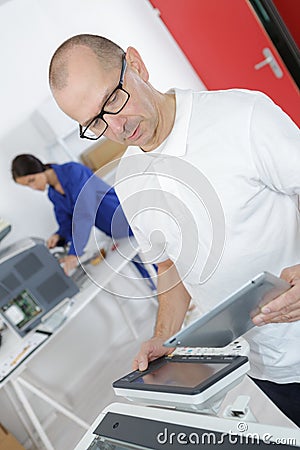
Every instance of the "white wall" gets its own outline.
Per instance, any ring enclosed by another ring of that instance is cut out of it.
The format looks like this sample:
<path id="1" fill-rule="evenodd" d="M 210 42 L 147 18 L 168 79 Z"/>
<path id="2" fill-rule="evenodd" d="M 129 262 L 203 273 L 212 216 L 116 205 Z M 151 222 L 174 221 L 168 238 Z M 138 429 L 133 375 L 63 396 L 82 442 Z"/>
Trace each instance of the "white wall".
<path id="1" fill-rule="evenodd" d="M 1 104 L 0 109 L 1 124 L 0 131 L 0 177 L 1 181 L 0 202 L 0 216 L 12 222 L 13 230 L 1 245 L 20 238 L 29 234 L 46 237 L 54 230 L 55 225 L 52 215 L 52 207 L 40 193 L 30 192 L 24 188 L 17 186 L 11 181 L 10 172 L 11 159 L 18 153 L 27 152 L 33 153 L 47 162 L 49 155 L 45 143 L 35 131 L 30 120 L 31 113 L 50 95 L 47 76 L 50 58 L 59 44 L 72 35 L 82 33 L 101 34 L 117 42 L 125 49 L 130 45 L 136 46 L 150 70 L 150 80 L 154 86 L 164 91 L 173 86 L 202 89 L 203 85 L 158 17 L 155 11 L 147 0 L 11 0 L 0 6 L 0 52 L 1 56 L 0 89 Z"/>
<path id="2" fill-rule="evenodd" d="M 16 240 L 29 235 L 47 238 L 56 228 L 51 205 L 44 194 L 17 185 L 11 180 L 10 169 L 11 161 L 15 155 L 25 152 L 34 154 L 46 162 L 55 162 L 47 142 L 33 125 L 32 114 L 51 95 L 48 85 L 48 67 L 51 56 L 59 44 L 72 35 L 82 33 L 100 34 L 106 36 L 120 44 L 125 50 L 130 44 L 138 49 L 150 71 L 150 80 L 154 86 L 163 91 L 173 86 L 201 89 L 203 85 L 163 25 L 147 0 L 10 0 L 6 2 L 0 2 L 0 45 L 1 65 L 0 78 L 0 178 L 1 182 L 0 197 L 0 216 L 12 222 L 13 230 L 0 245 L 0 248 Z M 8 414 L 8 401 L 2 389 L 0 395 L 0 419 L 22 442 L 26 442 L 26 433 L 12 411 Z M 139 322 L 145 332 L 145 339 L 151 332 L 154 314 L 147 313 L 145 323 Z M 73 331 L 76 336 L 80 335 L 81 347 L 86 348 L 90 333 L 82 333 L 79 327 L 75 327 Z M 63 347 L 67 355 L 72 354 L 72 341 L 65 340 Z M 66 154 L 56 146 L 62 155 L 55 154 L 58 162 L 66 159 Z M 63 113 L 56 109 L 56 121 L 64 121 Z M 78 377 L 80 377 L 85 367 L 78 367 Z M 113 369 L 120 374 L 124 369 L 117 366 Z M 47 375 L 47 368 L 42 365 L 43 370 Z M 97 363 L 97 354 L 92 356 Z M 66 382 L 62 378 L 61 386 Z M 87 394 L 81 391 L 82 397 Z"/>

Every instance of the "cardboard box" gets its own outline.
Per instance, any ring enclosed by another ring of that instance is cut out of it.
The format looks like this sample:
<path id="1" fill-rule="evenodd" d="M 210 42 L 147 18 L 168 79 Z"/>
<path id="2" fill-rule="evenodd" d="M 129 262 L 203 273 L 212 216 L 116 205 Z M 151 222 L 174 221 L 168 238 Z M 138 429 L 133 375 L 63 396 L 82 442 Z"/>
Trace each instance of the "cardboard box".
<path id="1" fill-rule="evenodd" d="M 99 170 L 98 176 L 102 177 L 114 169 L 117 165 L 120 158 L 126 150 L 127 146 L 111 141 L 105 138 L 102 138 L 94 145 L 83 152 L 80 156 L 81 160 L 85 165 L 89 167 L 95 172 Z"/>
<path id="2" fill-rule="evenodd" d="M 25 449 L 9 431 L 1 424 L 0 425 L 0 450 L 25 450 Z"/>

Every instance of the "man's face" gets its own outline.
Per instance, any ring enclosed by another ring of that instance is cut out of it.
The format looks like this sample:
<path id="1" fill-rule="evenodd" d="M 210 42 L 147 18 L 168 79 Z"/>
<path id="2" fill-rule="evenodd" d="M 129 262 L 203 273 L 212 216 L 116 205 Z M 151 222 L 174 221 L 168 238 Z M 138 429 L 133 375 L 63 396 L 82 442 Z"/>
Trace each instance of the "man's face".
<path id="1" fill-rule="evenodd" d="M 87 125 L 100 111 L 104 103 L 117 86 L 119 82 L 122 62 L 120 57 L 120 67 L 109 70 L 104 70 L 94 53 L 88 48 L 82 46 L 74 49 L 71 54 L 68 63 L 68 75 L 67 86 L 61 90 L 54 90 L 53 94 L 60 108 L 67 114 L 83 126 Z M 127 67 L 126 67 L 123 87 L 130 94 L 130 98 L 121 112 L 115 115 L 105 114 L 104 118 L 108 125 L 105 136 L 114 141 L 127 145 L 135 145 L 150 150 L 158 146 L 159 140 L 159 112 L 151 93 L 152 89 L 148 82 L 148 73 L 139 68 L 140 61 L 132 62 L 138 54 L 130 58 L 127 57 Z"/>

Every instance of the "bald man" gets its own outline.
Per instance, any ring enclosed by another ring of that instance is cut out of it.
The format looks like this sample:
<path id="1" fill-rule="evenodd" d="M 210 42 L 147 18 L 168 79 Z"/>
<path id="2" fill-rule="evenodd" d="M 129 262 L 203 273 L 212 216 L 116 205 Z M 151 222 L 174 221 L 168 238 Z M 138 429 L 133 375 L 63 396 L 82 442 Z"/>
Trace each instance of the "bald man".
<path id="1" fill-rule="evenodd" d="M 102 136 L 129 146 L 122 160 L 121 171 L 126 167 L 116 191 L 128 220 L 143 251 L 152 256 L 151 262 L 158 264 L 159 309 L 153 337 L 143 344 L 133 363 L 134 369 L 145 370 L 149 361 L 170 352 L 161 344 L 181 328 L 191 298 L 198 302 L 202 310 L 207 311 L 259 272 L 266 270 L 277 274 L 294 285 L 289 291 L 266 305 L 254 319 L 255 325 L 266 325 L 252 329 L 247 337 L 250 345 L 251 374 L 257 383 L 287 416 L 299 424 L 298 406 L 300 374 L 300 361 L 297 343 L 300 337 L 300 268 L 298 264 L 300 251 L 300 215 L 295 201 L 300 191 L 298 168 L 300 163 L 299 130 L 289 117 L 265 95 L 258 92 L 234 89 L 226 91 L 196 92 L 174 89 L 162 94 L 150 84 L 148 71 L 137 50 L 130 46 L 125 53 L 118 45 L 103 37 L 92 35 L 79 35 L 71 38 L 60 46 L 52 57 L 49 74 L 50 86 L 57 104 L 69 116 L 79 123 L 80 138 L 96 140 Z M 225 240 L 212 257 L 210 250 L 215 243 L 211 228 L 218 212 L 219 236 Z M 214 201 L 203 205 L 196 197 L 200 184 Z M 206 279 L 200 279 L 208 260 L 213 261 Z M 212 214 L 207 218 L 207 210 Z"/>

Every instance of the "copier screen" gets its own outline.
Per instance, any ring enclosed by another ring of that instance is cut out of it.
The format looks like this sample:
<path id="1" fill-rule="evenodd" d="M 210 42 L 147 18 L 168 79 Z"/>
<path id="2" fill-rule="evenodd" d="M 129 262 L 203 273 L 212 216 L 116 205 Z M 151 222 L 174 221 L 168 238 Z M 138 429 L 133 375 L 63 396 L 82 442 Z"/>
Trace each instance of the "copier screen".
<path id="1" fill-rule="evenodd" d="M 229 364 L 222 364 L 224 363 L 216 364 L 208 364 L 173 362 L 169 362 L 154 371 L 145 375 L 135 379 L 135 383 L 140 383 L 165 386 L 167 385 L 171 386 L 186 387 L 192 388 L 197 386 L 221 370 Z"/>

